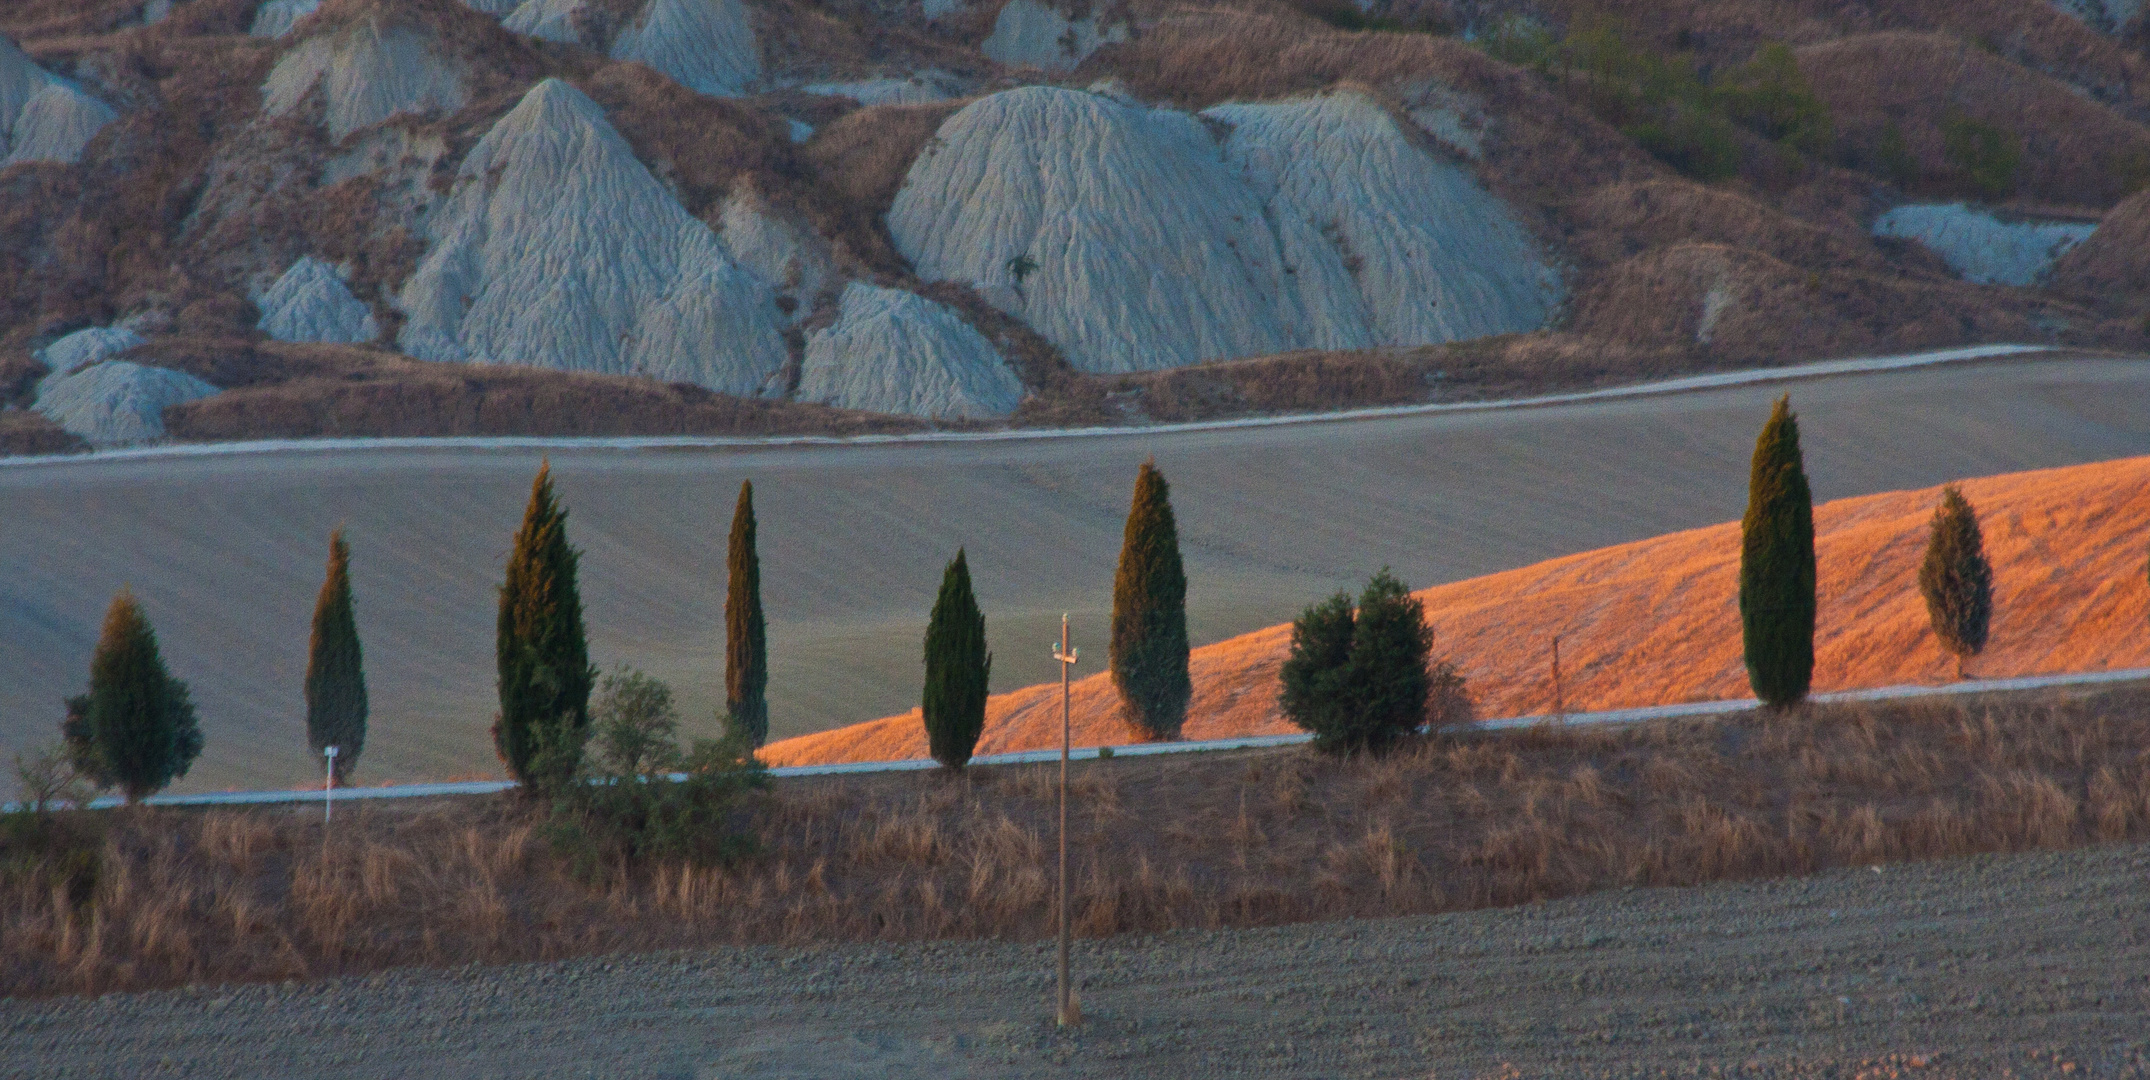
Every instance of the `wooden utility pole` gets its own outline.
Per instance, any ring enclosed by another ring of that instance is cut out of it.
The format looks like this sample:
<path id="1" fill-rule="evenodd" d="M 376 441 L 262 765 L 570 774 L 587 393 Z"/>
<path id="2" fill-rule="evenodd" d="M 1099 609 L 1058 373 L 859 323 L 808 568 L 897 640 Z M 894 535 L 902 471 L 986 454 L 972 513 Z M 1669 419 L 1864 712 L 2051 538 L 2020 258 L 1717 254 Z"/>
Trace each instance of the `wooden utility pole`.
<path id="1" fill-rule="evenodd" d="M 1053 652 L 1054 659 L 1060 663 L 1063 677 L 1063 736 L 1060 758 L 1059 808 L 1058 939 L 1058 993 L 1056 1023 L 1063 1027 L 1081 1024 L 1079 1008 L 1072 1001 L 1070 983 L 1070 948 L 1071 930 L 1068 913 L 1068 768 L 1071 733 L 1070 670 L 1077 661 L 1077 650 L 1070 645 L 1068 616 L 1063 613 L 1061 637 Z"/>

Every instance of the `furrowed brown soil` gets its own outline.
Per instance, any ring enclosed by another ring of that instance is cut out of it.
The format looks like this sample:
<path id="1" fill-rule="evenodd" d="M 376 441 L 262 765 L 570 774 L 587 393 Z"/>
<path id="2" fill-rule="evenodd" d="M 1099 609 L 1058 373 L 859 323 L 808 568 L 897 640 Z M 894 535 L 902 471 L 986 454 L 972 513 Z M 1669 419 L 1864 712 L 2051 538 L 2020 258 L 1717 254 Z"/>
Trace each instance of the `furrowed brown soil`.
<path id="1" fill-rule="evenodd" d="M 1304 749 L 1080 763 L 1073 771 L 1072 906 L 1081 936 L 1488 908 L 1630 885 L 1683 885 L 1969 853 L 2049 849 L 2150 835 L 2150 689 L 2134 686 L 2095 693 L 2021 695 L 1960 702 L 1846 706 L 1606 729 L 1553 728 L 1441 737 L 1384 760 L 1321 758 Z M 0 913 L 0 989 L 17 996 L 206 982 L 309 978 L 395 966 L 495 962 L 696 945 L 1035 936 L 1047 923 L 1055 788 L 1052 765 L 784 780 L 751 814 L 765 851 L 730 868 L 655 866 L 588 884 L 566 876 L 542 839 L 539 818 L 514 798 L 347 806 L 325 844 L 315 807 L 107 814 L 101 874 L 72 901 L 65 884 L 16 868 Z"/>

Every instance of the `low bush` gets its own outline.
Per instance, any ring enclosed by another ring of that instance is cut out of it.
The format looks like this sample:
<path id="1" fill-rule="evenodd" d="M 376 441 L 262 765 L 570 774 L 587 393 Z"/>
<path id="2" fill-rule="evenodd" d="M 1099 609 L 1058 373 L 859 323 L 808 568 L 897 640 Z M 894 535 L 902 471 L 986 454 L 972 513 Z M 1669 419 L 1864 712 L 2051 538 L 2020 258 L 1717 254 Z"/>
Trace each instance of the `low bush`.
<path id="1" fill-rule="evenodd" d="M 741 739 L 699 740 L 685 753 L 677 746 L 677 718 L 671 689 L 661 681 L 624 665 L 602 679 L 592 711 L 592 738 L 576 780 L 555 795 L 545 835 L 576 877 L 584 879 L 620 878 L 653 861 L 708 865 L 735 859 L 756 850 L 752 835 L 742 822 L 746 795 L 768 786 L 767 771 L 752 755 L 752 745 Z"/>
<path id="2" fill-rule="evenodd" d="M 1344 592 L 1308 609 L 1294 624 L 1290 652 L 1280 672 L 1282 709 L 1295 724 L 1315 735 L 1315 748 L 1330 752 L 1389 751 L 1423 726 L 1444 727 L 1467 716 L 1461 676 L 1447 663 L 1431 661 L 1432 634 L 1422 606 L 1405 585 L 1384 569 L 1371 580 L 1356 603 Z"/>

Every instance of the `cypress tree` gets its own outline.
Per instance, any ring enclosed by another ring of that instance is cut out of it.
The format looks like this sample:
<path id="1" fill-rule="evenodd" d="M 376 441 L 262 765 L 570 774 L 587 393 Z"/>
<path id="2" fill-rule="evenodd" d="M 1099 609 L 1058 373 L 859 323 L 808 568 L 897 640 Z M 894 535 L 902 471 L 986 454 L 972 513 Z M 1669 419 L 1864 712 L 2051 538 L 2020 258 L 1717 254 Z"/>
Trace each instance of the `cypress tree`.
<path id="1" fill-rule="evenodd" d="M 932 757 L 950 769 L 960 769 L 970 760 L 984 727 L 992 654 L 986 650 L 985 622 L 974 596 L 965 553 L 960 547 L 957 557 L 946 567 L 924 642 L 925 682 L 922 699 L 923 720 Z"/>
<path id="2" fill-rule="evenodd" d="M 184 775 L 203 747 L 203 740 L 185 683 L 171 677 L 161 658 L 154 632 L 131 593 L 124 589 L 116 595 L 108 611 L 91 665 L 90 691 L 84 708 L 90 753 L 95 759 L 95 776 L 120 786 L 130 806 Z"/>
<path id="3" fill-rule="evenodd" d="M 346 782 L 364 746 L 369 706 L 363 671 L 362 650 L 355 623 L 349 576 L 349 549 L 340 528 L 332 533 L 326 575 L 314 613 L 305 688 L 308 740 L 317 757 L 329 746 L 339 747 L 332 778 L 339 787 Z"/>
<path id="4" fill-rule="evenodd" d="M 554 495 L 547 461 L 538 472 L 500 591 L 496 641 L 500 713 L 492 730 L 497 749 L 510 774 L 533 794 L 545 794 L 574 775 L 589 726 L 589 699 L 596 672 L 589 662 L 576 578 L 579 555 L 567 542 L 564 511 Z"/>
<path id="5" fill-rule="evenodd" d="M 1154 741 L 1178 738 L 1191 694 L 1185 607 L 1186 582 L 1167 482 L 1150 459 L 1140 467 L 1125 528 L 1122 551 L 1115 579 L 1109 665 L 1125 716 L 1140 736 Z"/>
<path id="6" fill-rule="evenodd" d="M 756 749 L 765 743 L 768 733 L 766 636 L 760 588 L 755 516 L 751 483 L 743 481 L 732 522 L 728 549 L 728 593 L 725 611 L 727 639 L 726 664 L 726 731 Z"/>
<path id="7" fill-rule="evenodd" d="M 1804 701 L 1811 683 L 1816 607 L 1816 572 L 1811 493 L 1804 471 L 1797 422 L 1786 395 L 1778 400 L 1758 438 L 1752 462 L 1749 502 L 1742 523 L 1742 554 L 1739 598 L 1746 668 L 1756 696 L 1768 706 L 1785 709 Z"/>
<path id="8" fill-rule="evenodd" d="M 1980 653 L 1987 643 L 1992 609 L 1992 569 L 1983 551 L 1982 533 L 1974 510 L 1954 484 L 1944 486 L 1941 500 L 1933 515 L 1929 540 L 1917 580 L 1935 633 L 1943 648 L 1956 658 L 1958 678 L 1965 676 L 1965 660 Z"/>

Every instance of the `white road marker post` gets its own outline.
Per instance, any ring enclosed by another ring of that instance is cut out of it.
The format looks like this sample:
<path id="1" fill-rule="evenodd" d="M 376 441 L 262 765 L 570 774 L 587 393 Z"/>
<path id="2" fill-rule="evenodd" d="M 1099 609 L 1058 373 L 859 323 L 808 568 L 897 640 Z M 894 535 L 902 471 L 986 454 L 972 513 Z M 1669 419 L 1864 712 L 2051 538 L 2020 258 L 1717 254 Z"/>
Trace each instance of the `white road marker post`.
<path id="1" fill-rule="evenodd" d="M 334 763 L 339 751 L 339 746 L 331 745 L 325 748 L 324 811 L 324 824 L 325 828 L 332 819 L 334 775 Z"/>
<path id="2" fill-rule="evenodd" d="M 1072 1002 L 1070 982 L 1070 945 L 1071 929 L 1068 914 L 1068 866 L 1067 847 L 1068 767 L 1071 736 L 1069 672 L 1077 660 L 1078 651 L 1069 644 L 1069 617 L 1063 613 L 1061 640 L 1054 646 L 1053 657 L 1061 665 L 1063 688 L 1063 736 L 1060 759 L 1059 808 L 1058 939 L 1058 1005 L 1055 1022 L 1062 1028 L 1081 1024 L 1079 1007 Z"/>

